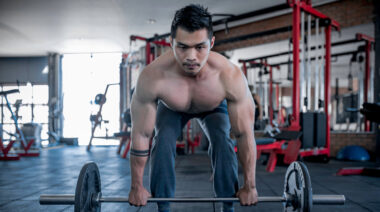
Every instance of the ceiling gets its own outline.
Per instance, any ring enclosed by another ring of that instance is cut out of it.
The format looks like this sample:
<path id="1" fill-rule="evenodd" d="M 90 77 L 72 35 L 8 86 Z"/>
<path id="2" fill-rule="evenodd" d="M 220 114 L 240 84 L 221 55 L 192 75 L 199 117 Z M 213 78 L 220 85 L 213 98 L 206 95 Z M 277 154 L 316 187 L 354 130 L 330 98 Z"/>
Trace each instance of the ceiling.
<path id="1" fill-rule="evenodd" d="M 227 0 L 135 0 L 11 0 L 0 0 L 0 56 L 37 56 L 45 55 L 49 52 L 66 53 L 82 53 L 115 52 L 129 51 L 129 36 L 133 34 L 148 37 L 169 32 L 170 24 L 176 10 L 190 3 L 199 3 L 209 8 L 210 13 L 224 13 L 236 15 L 276 5 L 285 3 L 285 0 L 239 0 L 235 1 Z M 328 0 L 314 0 L 313 3 L 318 4 Z M 153 18 L 156 22 L 152 24 L 148 23 Z"/>
<path id="2" fill-rule="evenodd" d="M 139 35 L 145 37 L 151 37 L 155 34 L 163 34 L 170 32 L 170 24 L 176 10 L 191 3 L 198 3 L 208 7 L 211 13 L 241 14 L 285 3 L 285 0 L 238 0 L 234 1 L 226 0 L 115 0 L 0 0 L 0 57 L 43 56 L 51 52 L 56 52 L 62 54 L 93 53 L 124 52 L 130 51 L 130 35 Z M 272 43 L 234 50 L 231 61 L 238 65 L 238 59 L 244 59 L 276 53 L 289 50 L 287 41 L 279 41 Z M 356 32 L 361 32 L 373 36 L 374 32 L 373 23 L 344 29 L 340 34 L 335 31 L 332 35 L 332 42 L 354 38 Z M 332 79 L 346 77 L 348 72 L 349 57 L 344 57 L 332 63 Z M 358 44 L 354 44 L 332 49 L 332 53 L 343 51 L 351 51 L 357 48 Z M 285 65 L 275 76 L 276 80 L 286 79 L 287 71 Z M 314 6 L 327 3 L 336 0 L 312 0 Z M 283 62 L 287 57 L 271 59 L 270 63 Z M 359 72 L 356 67 L 352 74 L 357 77 Z M 132 49 L 136 49 L 145 43 L 140 42 Z M 149 19 L 155 19 L 155 24 L 149 23 Z M 230 23 L 229 27 L 242 23 Z M 252 18 L 244 21 L 252 21 Z M 291 82 L 283 82 L 288 85 Z M 277 12 L 269 15 L 276 15 Z"/>

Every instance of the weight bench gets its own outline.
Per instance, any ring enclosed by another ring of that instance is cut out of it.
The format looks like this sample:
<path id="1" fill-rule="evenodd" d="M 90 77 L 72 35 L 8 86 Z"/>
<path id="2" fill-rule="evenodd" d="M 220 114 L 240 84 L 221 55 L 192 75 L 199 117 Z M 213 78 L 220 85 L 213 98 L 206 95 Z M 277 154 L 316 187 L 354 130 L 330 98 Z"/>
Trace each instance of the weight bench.
<path id="1" fill-rule="evenodd" d="M 297 131 L 283 131 L 274 137 L 266 137 L 256 138 L 255 141 L 256 141 L 257 159 L 262 155 L 260 154 L 265 153 L 269 154 L 269 159 L 268 159 L 266 171 L 270 172 L 274 172 L 278 159 L 278 155 L 284 155 L 283 163 L 289 164 L 297 159 L 299 151 L 301 144 L 299 140 L 302 134 L 301 132 Z M 235 146 L 235 152 L 238 150 Z"/>
<path id="2" fill-rule="evenodd" d="M 276 141 L 276 139 L 274 138 L 267 138 L 263 137 L 265 138 L 258 138 L 254 140 L 256 140 L 257 158 L 258 159 L 259 159 L 262 153 L 267 153 L 269 154 L 269 158 L 267 164 L 267 168 L 265 169 L 269 172 L 273 172 L 275 168 L 277 161 L 277 151 L 282 149 L 282 147 L 285 143 L 285 141 L 284 140 Z"/>
<path id="3" fill-rule="evenodd" d="M 289 164 L 297 160 L 297 159 L 301 145 L 300 138 L 303 132 L 295 131 L 282 131 L 273 138 L 277 141 L 270 144 L 266 144 L 262 145 L 262 144 L 257 145 L 258 155 L 257 159 L 263 153 L 269 153 L 269 157 L 266 170 L 269 172 L 273 172 L 277 163 L 278 155 L 284 155 L 283 161 L 285 164 Z"/>

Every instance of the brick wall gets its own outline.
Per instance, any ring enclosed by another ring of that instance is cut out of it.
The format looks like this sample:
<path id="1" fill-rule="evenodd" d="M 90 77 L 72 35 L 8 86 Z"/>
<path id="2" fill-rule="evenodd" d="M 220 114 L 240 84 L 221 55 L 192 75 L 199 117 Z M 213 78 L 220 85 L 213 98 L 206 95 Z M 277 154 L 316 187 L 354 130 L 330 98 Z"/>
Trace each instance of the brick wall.
<path id="1" fill-rule="evenodd" d="M 330 151 L 332 157 L 336 157 L 337 154 L 340 149 L 346 146 L 353 145 L 358 145 L 362 147 L 367 150 L 370 154 L 374 155 L 376 148 L 376 143 L 375 134 L 373 133 L 349 133 L 335 132 L 331 132 L 330 137 L 331 140 Z"/>
<path id="2" fill-rule="evenodd" d="M 264 131 L 255 131 L 254 134 L 255 138 L 259 138 L 264 136 Z"/>
<path id="3" fill-rule="evenodd" d="M 373 22 L 374 14 L 374 0 L 343 0 L 323 5 L 315 8 L 338 22 L 342 28 L 365 24 Z M 228 34 L 225 34 L 224 29 L 214 33 L 217 40 L 222 40 L 239 36 L 278 28 L 292 25 L 292 14 L 286 14 L 279 16 L 254 22 L 230 28 Z M 220 52 L 251 46 L 283 40 L 287 39 L 291 37 L 291 32 L 284 33 L 279 33 L 252 39 L 224 44 L 214 46 L 214 51 Z"/>

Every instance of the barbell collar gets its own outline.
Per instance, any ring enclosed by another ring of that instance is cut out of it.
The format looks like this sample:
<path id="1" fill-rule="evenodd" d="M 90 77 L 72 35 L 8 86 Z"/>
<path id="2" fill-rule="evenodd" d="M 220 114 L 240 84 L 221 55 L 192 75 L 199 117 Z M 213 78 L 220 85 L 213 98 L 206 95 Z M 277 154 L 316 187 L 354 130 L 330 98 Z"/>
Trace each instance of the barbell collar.
<path id="1" fill-rule="evenodd" d="M 313 195 L 313 204 L 324 205 L 344 205 L 346 200 L 344 195 Z"/>
<path id="2" fill-rule="evenodd" d="M 60 195 L 40 195 L 39 201 L 41 205 L 71 205 L 75 204 L 75 195 L 69 194 L 64 194 Z"/>

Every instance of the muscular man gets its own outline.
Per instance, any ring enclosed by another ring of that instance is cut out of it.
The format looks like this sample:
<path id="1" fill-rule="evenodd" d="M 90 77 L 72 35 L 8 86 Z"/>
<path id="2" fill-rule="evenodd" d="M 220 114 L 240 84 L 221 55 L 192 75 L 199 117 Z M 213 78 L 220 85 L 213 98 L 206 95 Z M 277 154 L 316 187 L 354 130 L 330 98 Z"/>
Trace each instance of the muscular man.
<path id="1" fill-rule="evenodd" d="M 257 203 L 257 193 L 255 179 L 256 157 L 256 147 L 253 134 L 254 114 L 254 104 L 244 76 L 239 68 L 231 63 L 220 54 L 210 51 L 214 44 L 211 15 L 201 5 L 189 5 L 177 11 L 173 20 L 171 30 L 171 49 L 146 67 L 139 76 L 132 102 L 132 143 L 130 163 L 132 179 L 129 200 L 131 205 L 140 206 L 145 205 L 150 194 L 143 186 L 143 172 L 150 152 L 150 189 L 153 197 L 174 197 L 175 187 L 175 168 L 176 140 L 182 131 L 183 126 L 192 118 L 199 118 L 210 142 L 210 154 L 214 177 L 214 189 L 217 197 L 239 197 L 241 205 L 251 205 Z M 238 157 L 244 171 L 244 183 L 239 190 L 238 186 L 238 169 L 237 158 L 234 150 L 235 142 L 229 136 L 231 131 L 236 139 L 238 150 Z M 159 211 L 170 211 L 170 203 L 159 203 L 158 207 Z M 222 211 L 233 211 L 233 203 L 224 203 Z M 151 151 L 149 149 L 149 140 L 155 128 L 155 134 Z"/>

